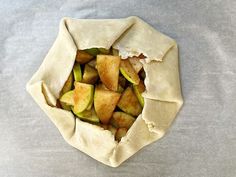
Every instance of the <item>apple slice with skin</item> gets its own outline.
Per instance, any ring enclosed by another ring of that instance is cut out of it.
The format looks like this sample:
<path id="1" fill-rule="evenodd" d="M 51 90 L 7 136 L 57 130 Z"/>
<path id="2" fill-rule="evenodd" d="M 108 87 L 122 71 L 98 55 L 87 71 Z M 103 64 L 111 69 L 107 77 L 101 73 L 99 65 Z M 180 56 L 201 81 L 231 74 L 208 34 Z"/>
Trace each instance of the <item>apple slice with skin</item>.
<path id="1" fill-rule="evenodd" d="M 67 92 L 71 90 L 73 85 L 73 75 L 71 72 L 63 87 L 61 91 L 61 95 L 62 95 Z"/>
<path id="2" fill-rule="evenodd" d="M 142 69 L 143 65 L 140 61 L 140 59 L 136 57 L 129 57 L 128 59 L 134 69 L 136 73 L 140 73 L 138 72 Z"/>
<path id="3" fill-rule="evenodd" d="M 64 103 L 68 105 L 74 105 L 74 97 L 73 99 L 74 95 L 74 90 L 70 90 L 72 91 L 69 91 L 63 94 L 60 98 L 60 102 Z"/>
<path id="4" fill-rule="evenodd" d="M 137 116 L 141 113 L 142 109 L 142 108 L 136 96 L 131 87 L 127 87 L 125 91 L 123 92 L 121 97 L 117 105 L 121 110 L 125 112 L 134 116 Z"/>
<path id="5" fill-rule="evenodd" d="M 114 112 L 112 117 L 110 121 L 111 125 L 112 125 L 117 128 L 125 128 L 129 129 L 132 125 L 134 123 L 135 119 L 134 117 L 126 113 L 122 112 Z"/>
<path id="6" fill-rule="evenodd" d="M 123 137 L 126 135 L 127 131 L 127 129 L 125 128 L 119 128 L 116 133 L 115 135 L 115 139 L 119 142 L 122 138 Z"/>
<path id="7" fill-rule="evenodd" d="M 99 121 L 98 115 L 97 117 L 95 110 L 94 109 L 88 110 L 82 111 L 84 112 L 77 113 L 75 112 L 73 107 L 72 106 L 72 110 L 77 117 L 78 117 L 82 120 L 91 122 L 98 123 Z"/>
<path id="8" fill-rule="evenodd" d="M 120 62 L 121 60 L 119 56 L 105 55 L 97 55 L 97 67 L 98 73 L 100 77 L 101 80 L 105 86 L 109 89 L 113 91 L 117 91 L 118 87 L 119 69 Z"/>
<path id="9" fill-rule="evenodd" d="M 91 48 L 89 49 L 85 49 L 84 51 L 93 56 L 95 56 L 99 54 L 100 52 L 101 51 L 97 48 Z"/>
<path id="10" fill-rule="evenodd" d="M 109 121 L 116 106 L 119 100 L 121 94 L 113 91 L 107 90 L 104 89 L 98 86 L 95 88 L 94 99 L 94 104 L 95 110 L 100 120 L 103 124 L 107 124 Z"/>
<path id="11" fill-rule="evenodd" d="M 110 49 L 100 48 L 97 49 L 101 52 L 100 53 L 108 55 L 110 53 Z"/>
<path id="12" fill-rule="evenodd" d="M 93 59 L 94 56 L 82 50 L 78 50 L 77 53 L 75 60 L 79 63 L 82 64 L 84 64 L 88 62 Z"/>
<path id="13" fill-rule="evenodd" d="M 113 125 L 108 125 L 108 128 L 106 128 L 110 131 L 111 131 L 112 134 L 115 135 L 117 130 L 118 129 L 112 126 Z"/>
<path id="14" fill-rule="evenodd" d="M 82 74 L 81 67 L 79 63 L 75 62 L 73 69 L 73 73 L 75 81 L 79 82 L 80 81 L 82 80 Z"/>
<path id="15" fill-rule="evenodd" d="M 139 85 L 133 85 L 133 88 L 134 92 L 136 95 L 138 99 L 141 106 L 144 107 L 144 97 L 143 99 L 142 94 L 145 90 L 145 86 L 143 81 L 141 79 Z"/>
<path id="16" fill-rule="evenodd" d="M 84 70 L 83 77 L 81 82 L 89 84 L 95 84 L 98 79 L 98 74 L 97 70 L 93 68 L 87 64 L 86 64 L 84 68 Z"/>
<path id="17" fill-rule="evenodd" d="M 128 59 L 123 59 L 125 60 L 121 60 L 120 65 L 120 71 L 122 74 L 127 80 L 135 85 L 138 85 L 140 80 L 139 76 L 134 69 Z"/>
<path id="18" fill-rule="evenodd" d="M 77 113 L 83 112 L 90 104 L 93 99 L 94 86 L 93 85 L 77 82 L 75 82 L 74 97 L 73 95 L 74 101 L 74 112 Z"/>

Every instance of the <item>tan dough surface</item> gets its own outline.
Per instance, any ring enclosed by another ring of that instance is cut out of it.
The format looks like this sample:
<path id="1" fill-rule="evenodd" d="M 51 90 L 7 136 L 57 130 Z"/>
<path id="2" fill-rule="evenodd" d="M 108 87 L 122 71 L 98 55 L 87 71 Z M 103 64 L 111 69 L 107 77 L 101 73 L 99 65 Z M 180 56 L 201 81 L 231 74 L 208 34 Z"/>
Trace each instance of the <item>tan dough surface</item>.
<path id="1" fill-rule="evenodd" d="M 64 18 L 61 20 L 59 33 L 55 42 L 38 70 L 27 84 L 27 90 L 38 104 L 59 130 L 63 137 L 69 144 L 87 154 L 97 160 L 109 166 L 116 167 L 143 147 L 157 140 L 163 136 L 176 116 L 183 103 L 180 86 L 178 64 L 178 50 L 177 45 L 174 40 L 162 34 L 136 16 L 123 19 L 91 20 Z M 145 78 L 146 92 L 142 94 L 145 98 L 145 105 L 142 113 L 129 130 L 126 136 L 118 143 L 114 139 L 113 135 L 108 131 L 97 126 L 78 120 L 71 112 L 59 109 L 55 107 L 56 101 L 63 86 L 72 69 L 74 62 L 77 49 L 83 49 L 97 47 L 109 48 L 112 46 L 119 50 L 122 57 L 137 55 L 141 53 L 148 57 L 143 62 L 144 69 L 146 72 L 146 80 Z"/>

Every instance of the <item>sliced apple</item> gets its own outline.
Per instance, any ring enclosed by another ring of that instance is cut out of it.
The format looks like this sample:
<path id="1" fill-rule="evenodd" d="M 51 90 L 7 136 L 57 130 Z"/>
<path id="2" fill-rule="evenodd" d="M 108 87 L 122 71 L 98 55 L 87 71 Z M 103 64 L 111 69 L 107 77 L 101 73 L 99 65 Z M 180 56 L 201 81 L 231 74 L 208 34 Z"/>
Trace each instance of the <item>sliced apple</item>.
<path id="1" fill-rule="evenodd" d="M 105 55 L 97 55 L 97 67 L 98 73 L 100 77 L 101 80 L 106 87 L 111 90 L 116 91 L 117 91 L 118 87 L 119 70 L 120 60 L 121 60 L 119 56 Z"/>
<path id="2" fill-rule="evenodd" d="M 85 49 L 84 51 L 93 56 L 95 56 L 99 54 L 100 52 L 101 51 L 97 48 L 91 48 L 89 49 Z"/>
<path id="3" fill-rule="evenodd" d="M 119 100 L 121 94 L 113 91 L 102 89 L 103 88 L 99 87 L 100 86 L 96 87 L 94 95 L 94 104 L 95 110 L 100 120 L 103 124 L 107 124 L 109 121 L 116 106 Z"/>
<path id="4" fill-rule="evenodd" d="M 110 131 L 111 131 L 112 134 L 115 135 L 117 130 L 118 129 L 112 126 L 113 125 L 108 125 L 108 128 L 106 128 Z"/>
<path id="5" fill-rule="evenodd" d="M 84 70 L 83 77 L 81 82 L 89 84 L 95 84 L 98 79 L 98 74 L 97 70 L 93 68 L 87 64 L 86 64 L 84 68 Z"/>
<path id="6" fill-rule="evenodd" d="M 127 129 L 125 128 L 119 128 L 116 133 L 115 135 L 115 139 L 119 142 L 122 138 L 123 137 L 126 135 L 127 131 Z"/>
<path id="7" fill-rule="evenodd" d="M 71 105 L 69 105 L 65 103 L 61 102 L 61 104 L 60 102 L 61 106 L 64 110 L 71 111 Z"/>
<path id="8" fill-rule="evenodd" d="M 88 65 L 94 68 L 96 68 L 96 59 L 91 60 L 89 63 L 88 61 Z"/>
<path id="9" fill-rule="evenodd" d="M 64 103 L 68 105 L 74 105 L 74 97 L 73 99 L 74 95 L 74 90 L 72 90 L 70 91 L 65 93 L 61 96 L 60 101 L 62 103 Z"/>
<path id="10" fill-rule="evenodd" d="M 94 86 L 93 85 L 77 82 L 75 82 L 74 97 L 73 95 L 74 101 L 74 109 L 75 113 L 79 113 L 84 111 L 90 104 L 93 99 Z"/>
<path id="11" fill-rule="evenodd" d="M 133 85 L 134 92 L 136 95 L 141 106 L 143 107 L 144 105 L 144 97 L 143 99 L 142 94 L 145 90 L 145 86 L 142 80 L 141 79 L 139 85 Z"/>
<path id="12" fill-rule="evenodd" d="M 73 69 L 73 72 L 75 81 L 77 81 L 78 82 L 82 80 L 82 74 L 81 67 L 79 63 L 75 62 Z"/>
<path id="13" fill-rule="evenodd" d="M 86 63 L 93 59 L 94 56 L 82 50 L 78 50 L 77 53 L 75 60 L 79 63 L 82 64 Z"/>
<path id="14" fill-rule="evenodd" d="M 134 69 L 128 59 L 123 59 L 125 60 L 121 60 L 120 65 L 120 71 L 122 74 L 127 80 L 135 85 L 138 85 L 140 80 L 139 76 Z"/>
<path id="15" fill-rule="evenodd" d="M 108 55 L 110 53 L 110 49 L 100 48 L 97 49 L 101 52 L 100 53 Z"/>
<path id="16" fill-rule="evenodd" d="M 99 118 L 98 118 L 94 109 L 88 110 L 82 111 L 84 112 L 77 113 L 75 112 L 73 107 L 72 106 L 72 110 L 76 116 L 80 118 L 82 120 L 92 122 L 97 123 L 99 122 Z"/>
<path id="17" fill-rule="evenodd" d="M 117 105 L 121 110 L 125 112 L 134 116 L 138 116 L 141 113 L 142 109 L 142 108 L 136 96 L 131 87 L 127 87 L 125 91 L 123 93 Z"/>
<path id="18" fill-rule="evenodd" d="M 61 95 L 62 95 L 67 92 L 71 90 L 73 85 L 73 75 L 71 72 L 63 87 L 61 91 Z"/>
<path id="19" fill-rule="evenodd" d="M 112 125 L 117 128 L 125 128 L 129 129 L 132 125 L 134 123 L 135 119 L 134 117 L 126 113 L 122 112 L 114 112 L 112 117 L 110 121 L 111 125 Z"/>
<path id="20" fill-rule="evenodd" d="M 87 110 L 91 110 L 91 109 L 93 106 L 93 98 L 86 109 Z"/>
<path id="21" fill-rule="evenodd" d="M 116 49 L 112 48 L 112 54 L 115 56 L 119 56 L 119 51 Z"/>
<path id="22" fill-rule="evenodd" d="M 142 69 L 143 65 L 140 61 L 140 59 L 136 57 L 129 57 L 128 59 L 132 66 L 136 72 L 136 73 L 140 73 L 138 72 Z"/>

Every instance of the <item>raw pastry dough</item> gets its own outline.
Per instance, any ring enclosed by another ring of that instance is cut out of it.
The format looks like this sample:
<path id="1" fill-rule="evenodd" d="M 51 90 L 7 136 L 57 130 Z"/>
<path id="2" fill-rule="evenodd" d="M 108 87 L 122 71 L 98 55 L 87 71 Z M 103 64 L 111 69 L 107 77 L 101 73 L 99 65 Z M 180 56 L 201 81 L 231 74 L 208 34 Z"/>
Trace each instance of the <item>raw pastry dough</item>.
<path id="1" fill-rule="evenodd" d="M 52 47 L 38 70 L 27 84 L 27 90 L 32 96 L 37 103 L 49 117 L 59 130 L 64 138 L 69 144 L 87 154 L 97 160 L 109 166 L 116 167 L 143 147 L 161 138 L 170 126 L 177 113 L 180 109 L 183 103 L 180 85 L 178 63 L 178 50 L 176 42 L 172 39 L 162 34 L 136 16 L 123 19 L 109 19 L 103 20 L 81 19 L 64 18 L 61 20 L 59 33 Z M 146 91 L 143 95 L 145 99 L 145 103 L 143 111 L 129 130 L 126 136 L 118 143 L 114 140 L 114 136 L 110 132 L 99 127 L 82 121 L 74 116 L 71 112 L 64 110 L 55 107 L 57 99 L 61 90 L 73 67 L 77 49 L 85 49 L 95 47 L 109 48 L 112 47 L 120 50 L 120 55 L 124 58 L 131 56 L 137 56 L 142 53 L 148 57 L 142 61 L 146 75 L 145 83 L 146 87 Z"/>

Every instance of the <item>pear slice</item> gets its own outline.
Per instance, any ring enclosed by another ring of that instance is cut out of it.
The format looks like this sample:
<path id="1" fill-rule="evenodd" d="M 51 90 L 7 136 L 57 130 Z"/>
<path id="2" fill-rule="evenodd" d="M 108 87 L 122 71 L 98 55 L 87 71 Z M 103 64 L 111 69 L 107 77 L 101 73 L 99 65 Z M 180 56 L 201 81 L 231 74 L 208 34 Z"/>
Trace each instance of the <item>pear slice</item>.
<path id="1" fill-rule="evenodd" d="M 101 51 L 97 48 L 91 48 L 89 49 L 85 49 L 84 51 L 93 56 L 95 56 L 99 54 L 100 52 Z"/>
<path id="2" fill-rule="evenodd" d="M 115 139 L 119 142 L 122 138 L 123 137 L 126 135 L 127 131 L 127 129 L 125 128 L 119 128 L 116 133 L 115 135 Z"/>
<path id="3" fill-rule="evenodd" d="M 142 69 L 143 65 L 140 61 L 140 59 L 136 57 L 132 57 L 128 58 L 128 59 L 134 69 L 136 73 L 140 73 L 138 72 Z"/>
<path id="4" fill-rule="evenodd" d="M 94 109 L 88 110 L 82 111 L 84 112 L 77 113 L 75 112 L 73 107 L 72 106 L 72 110 L 76 116 L 82 120 L 96 123 L 99 123 L 99 119 L 97 115 L 96 114 L 95 110 Z"/>
<path id="5" fill-rule="evenodd" d="M 113 91 L 107 90 L 104 89 L 98 86 L 98 87 L 95 88 L 94 99 L 94 104 L 95 110 L 100 120 L 103 124 L 107 124 L 109 121 L 116 106 L 119 100 L 121 94 Z"/>
<path id="6" fill-rule="evenodd" d="M 74 112 L 77 113 L 83 112 L 90 104 L 93 99 L 94 86 L 93 85 L 77 82 L 75 82 L 74 97 L 73 95 L 74 101 Z"/>
<path id="7" fill-rule="evenodd" d="M 128 59 L 123 59 L 125 60 L 121 60 L 120 65 L 120 71 L 122 74 L 127 80 L 135 85 L 138 85 L 140 80 L 139 76 L 134 69 Z"/>
<path id="8" fill-rule="evenodd" d="M 111 125 L 112 125 L 117 128 L 125 128 L 129 129 L 132 125 L 134 123 L 135 119 L 134 117 L 126 113 L 122 112 L 114 112 L 112 117 L 110 121 Z"/>
<path id="9" fill-rule="evenodd" d="M 79 63 L 75 62 L 73 69 L 73 72 L 75 81 L 77 81 L 78 82 L 82 80 L 82 74 L 81 67 Z"/>
<path id="10" fill-rule="evenodd" d="M 97 70 L 93 68 L 87 64 L 86 64 L 84 68 L 84 70 L 83 77 L 81 82 L 89 84 L 95 84 L 98 79 L 98 74 Z"/>
<path id="11" fill-rule="evenodd" d="M 62 95 L 67 92 L 71 90 L 73 85 L 73 75 L 71 72 L 70 74 L 62 89 L 61 91 L 61 95 Z"/>
<path id="12" fill-rule="evenodd" d="M 100 53 L 108 55 L 110 53 L 110 49 L 100 48 L 97 49 L 101 52 Z"/>
<path id="13" fill-rule="evenodd" d="M 78 50 L 77 53 L 75 60 L 79 63 L 82 64 L 84 64 L 88 62 L 93 59 L 94 56 L 82 50 Z"/>
<path id="14" fill-rule="evenodd" d="M 61 96 L 60 101 L 62 103 L 64 103 L 68 105 L 74 105 L 74 97 L 73 99 L 74 95 L 74 90 L 72 90 L 70 91 L 65 93 Z"/>
<path id="15" fill-rule="evenodd" d="M 117 105 L 121 110 L 127 113 L 132 115 L 133 116 L 137 116 L 141 113 L 142 109 L 142 108 L 136 96 L 131 87 L 127 87 L 125 91 L 123 93 Z"/>
<path id="16" fill-rule="evenodd" d="M 97 67 L 98 73 L 100 77 L 101 80 L 105 86 L 109 89 L 113 91 L 117 91 L 118 87 L 119 70 L 120 60 L 121 60 L 119 56 L 105 55 L 97 55 Z"/>
<path id="17" fill-rule="evenodd" d="M 139 85 L 133 85 L 133 88 L 134 92 L 136 95 L 138 99 L 141 106 L 143 107 L 144 105 L 144 97 L 143 99 L 142 94 L 145 90 L 145 86 L 143 81 L 141 79 Z"/>
<path id="18" fill-rule="evenodd" d="M 113 127 L 112 125 L 108 125 L 107 129 L 110 131 L 111 131 L 111 132 L 114 136 L 116 134 L 117 128 Z"/>

